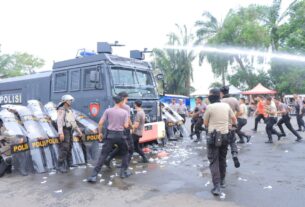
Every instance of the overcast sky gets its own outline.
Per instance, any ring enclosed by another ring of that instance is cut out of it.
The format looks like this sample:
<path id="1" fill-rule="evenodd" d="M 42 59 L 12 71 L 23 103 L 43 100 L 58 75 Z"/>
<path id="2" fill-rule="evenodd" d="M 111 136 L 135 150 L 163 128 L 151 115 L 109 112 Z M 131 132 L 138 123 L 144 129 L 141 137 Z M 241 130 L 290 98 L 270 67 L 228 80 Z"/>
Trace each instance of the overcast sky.
<path id="1" fill-rule="evenodd" d="M 166 34 L 175 30 L 174 25 L 177 23 L 181 25 L 185 24 L 195 32 L 194 26 L 194 22 L 199 19 L 203 11 L 209 11 L 220 20 L 224 18 L 229 9 L 247 5 L 251 3 L 270 4 L 273 0 L 106 0 L 9 0 L 0 2 L 0 39 L 1 49 L 3 53 L 12 53 L 16 51 L 25 52 L 35 55 L 44 59 L 46 63 L 44 70 L 51 69 L 53 61 L 66 60 L 64 59 L 74 58 L 78 49 L 83 48 L 90 50 L 96 50 L 96 42 L 101 41 L 113 42 L 117 40 L 127 46 L 123 48 L 114 48 L 114 53 L 120 55 L 129 55 L 129 50 L 134 49 L 161 47 L 167 42 Z M 207 65 L 200 67 L 195 64 L 195 79 L 193 85 L 198 89 L 203 88 L 207 88 L 213 80 L 213 76 L 210 69 Z M 284 6 L 291 2 L 290 0 L 283 0 Z"/>

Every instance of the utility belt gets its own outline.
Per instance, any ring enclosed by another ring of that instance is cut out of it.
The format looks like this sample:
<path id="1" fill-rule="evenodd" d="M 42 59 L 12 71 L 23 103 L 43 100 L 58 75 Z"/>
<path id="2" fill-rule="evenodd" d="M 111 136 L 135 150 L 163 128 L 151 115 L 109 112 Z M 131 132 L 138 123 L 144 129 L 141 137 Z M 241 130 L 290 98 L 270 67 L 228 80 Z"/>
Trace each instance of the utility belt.
<path id="1" fill-rule="evenodd" d="M 124 131 L 118 131 L 108 130 L 107 128 L 106 132 L 106 136 L 105 137 L 109 139 L 119 138 L 123 138 L 124 136 Z"/>
<path id="2" fill-rule="evenodd" d="M 212 146 L 219 147 L 220 147 L 225 144 L 228 143 L 228 134 L 222 134 L 218 131 L 214 130 L 212 133 L 208 133 L 207 138 L 207 144 Z"/>
<path id="3" fill-rule="evenodd" d="M 68 127 L 64 126 L 63 129 L 64 130 L 72 130 L 72 127 Z"/>

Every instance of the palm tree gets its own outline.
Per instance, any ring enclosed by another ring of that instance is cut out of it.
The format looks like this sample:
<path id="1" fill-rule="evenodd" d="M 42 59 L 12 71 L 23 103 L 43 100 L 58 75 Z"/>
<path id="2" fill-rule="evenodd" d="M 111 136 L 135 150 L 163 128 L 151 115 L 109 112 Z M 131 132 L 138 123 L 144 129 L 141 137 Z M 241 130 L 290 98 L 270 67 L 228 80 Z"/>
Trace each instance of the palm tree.
<path id="1" fill-rule="evenodd" d="M 218 22 L 218 20 L 210 13 L 206 11 L 202 15 L 202 20 L 200 20 L 196 21 L 195 26 L 198 28 L 196 33 L 197 35 L 197 39 L 195 43 L 197 45 L 204 45 L 206 44 L 213 45 L 215 41 L 216 36 L 221 30 L 223 26 L 223 24 Z M 226 79 L 228 66 L 232 59 L 230 56 L 222 54 L 207 53 L 203 51 L 202 50 L 199 54 L 199 65 L 202 65 L 203 62 L 205 58 L 206 58 L 209 63 L 211 64 L 212 70 L 216 77 L 221 77 L 222 81 L 222 84 L 225 85 L 226 83 Z"/>
<path id="2" fill-rule="evenodd" d="M 188 46 L 193 44 L 194 36 L 190 33 L 185 25 L 182 27 L 176 24 L 177 32 L 173 32 L 168 35 L 168 45 L 173 47 L 169 49 L 154 49 L 155 61 L 156 67 L 161 69 L 164 73 L 167 84 L 168 93 L 181 94 L 189 96 L 191 89 L 190 83 L 193 78 L 193 70 L 192 63 L 196 57 L 193 50 L 181 49 L 175 49 L 175 46 Z"/>

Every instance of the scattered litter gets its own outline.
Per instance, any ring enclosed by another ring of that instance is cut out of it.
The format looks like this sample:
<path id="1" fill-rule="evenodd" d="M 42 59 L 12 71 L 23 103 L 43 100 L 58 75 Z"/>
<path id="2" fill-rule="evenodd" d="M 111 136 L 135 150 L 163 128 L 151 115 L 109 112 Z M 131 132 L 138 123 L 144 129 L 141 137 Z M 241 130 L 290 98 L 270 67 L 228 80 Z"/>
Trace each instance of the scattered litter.
<path id="1" fill-rule="evenodd" d="M 288 150 L 285 150 L 285 153 L 288 153 Z"/>
<path id="2" fill-rule="evenodd" d="M 53 171 L 49 173 L 49 175 L 53 175 L 57 173 L 55 172 L 53 172 Z"/>
<path id="3" fill-rule="evenodd" d="M 152 150 L 151 149 L 146 147 L 147 148 L 143 148 L 143 152 L 146 153 L 150 153 Z"/>
<path id="4" fill-rule="evenodd" d="M 84 179 L 83 182 L 87 182 L 87 179 Z"/>
<path id="5" fill-rule="evenodd" d="M 63 192 L 61 188 L 60 190 L 54 191 L 54 193 L 62 193 Z"/>
<path id="6" fill-rule="evenodd" d="M 270 186 L 264 187 L 264 189 L 272 189 L 272 186 L 268 185 Z"/>
<path id="7" fill-rule="evenodd" d="M 155 159 L 151 158 L 150 157 L 149 162 L 153 162 L 154 160 Z"/>
<path id="8" fill-rule="evenodd" d="M 114 183 L 111 181 L 109 181 L 108 184 L 110 186 Z"/>
<path id="9" fill-rule="evenodd" d="M 137 174 L 141 174 L 143 172 L 135 171 L 136 176 Z"/>
<path id="10" fill-rule="evenodd" d="M 210 183 L 210 181 L 207 181 L 207 183 L 205 185 L 206 188 Z"/>
<path id="11" fill-rule="evenodd" d="M 238 179 L 239 181 L 243 181 L 246 182 L 247 180 L 248 179 L 244 179 L 240 177 Z"/>
<path id="12" fill-rule="evenodd" d="M 112 180 L 115 176 L 116 175 L 111 175 L 110 177 Z"/>
<path id="13" fill-rule="evenodd" d="M 131 167 L 129 167 L 129 170 L 133 170 L 133 168 Z"/>
<path id="14" fill-rule="evenodd" d="M 47 182 L 48 181 L 42 181 L 41 184 L 43 184 Z"/>
<path id="15" fill-rule="evenodd" d="M 132 161 L 133 164 L 137 164 L 139 162 L 135 161 Z"/>
<path id="16" fill-rule="evenodd" d="M 98 174 L 98 177 L 102 177 L 102 174 Z"/>
<path id="17" fill-rule="evenodd" d="M 222 192 L 220 196 L 220 199 L 225 199 L 226 198 L 226 194 Z"/>
<path id="18" fill-rule="evenodd" d="M 168 156 L 168 153 L 164 151 L 160 152 L 159 152 L 157 156 L 159 157 L 157 158 L 163 158 Z"/>
<path id="19" fill-rule="evenodd" d="M 71 170 L 72 170 L 76 169 L 73 167 L 68 168 Z"/>
<path id="20" fill-rule="evenodd" d="M 145 170 L 141 172 L 144 174 L 146 174 L 148 172 Z"/>
<path id="21" fill-rule="evenodd" d="M 100 179 L 100 183 L 104 182 L 106 180 L 104 179 Z"/>
<path id="22" fill-rule="evenodd" d="M 115 175 L 117 178 L 119 176 L 117 172 Z"/>
<path id="23" fill-rule="evenodd" d="M 43 179 L 47 179 L 47 177 L 43 177 Z"/>
<path id="24" fill-rule="evenodd" d="M 78 168 L 83 168 L 84 169 L 88 167 L 84 165 L 82 166 L 78 166 Z"/>
<path id="25" fill-rule="evenodd" d="M 200 171 L 198 174 L 199 177 L 203 177 L 203 175 Z"/>

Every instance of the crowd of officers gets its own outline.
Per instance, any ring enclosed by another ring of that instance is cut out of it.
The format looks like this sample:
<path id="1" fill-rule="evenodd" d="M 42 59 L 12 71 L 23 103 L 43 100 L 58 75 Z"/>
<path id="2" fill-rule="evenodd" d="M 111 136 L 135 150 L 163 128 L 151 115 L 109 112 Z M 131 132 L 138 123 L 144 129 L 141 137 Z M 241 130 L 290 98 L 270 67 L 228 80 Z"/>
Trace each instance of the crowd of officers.
<path id="1" fill-rule="evenodd" d="M 188 112 L 187 108 L 181 99 L 178 104 L 174 98 L 169 106 L 178 113 L 185 121 L 188 116 L 192 117 L 191 126 L 191 140 L 195 134 L 196 136 L 195 142 L 201 141 L 201 131 L 206 131 L 207 152 L 213 184 L 212 194 L 217 196 L 221 194 L 221 188 L 225 188 L 226 164 L 226 159 L 228 148 L 230 148 L 235 167 L 241 167 L 237 156 L 238 154 L 237 143 L 243 144 L 250 141 L 251 137 L 241 130 L 247 124 L 248 110 L 244 98 L 237 99 L 229 96 L 229 87 L 225 86 L 224 87 L 211 89 L 206 103 L 204 103 L 201 97 L 196 97 L 196 107 L 192 112 Z M 132 122 L 130 115 L 131 109 L 128 104 L 128 93 L 122 92 L 113 98 L 115 105 L 105 110 L 99 122 L 98 127 L 99 140 L 104 143 L 97 163 L 90 177 L 86 181 L 93 183 L 97 181 L 97 177 L 103 165 L 110 167 L 111 160 L 118 154 L 122 157 L 122 162 L 119 175 L 122 178 L 130 177 L 131 173 L 128 169 L 134 150 L 141 156 L 144 163 L 148 161 L 139 144 L 139 141 L 143 133 L 145 121 L 145 113 L 142 107 L 142 103 L 139 99 L 133 103 L 137 114 Z M 298 125 L 300 129 L 294 130 L 290 122 L 290 114 L 291 108 L 279 99 L 270 97 L 265 98 L 259 95 L 256 109 L 254 113 L 256 115 L 255 124 L 253 131 L 257 131 L 258 124 L 262 118 L 266 124 L 266 131 L 268 138 L 267 143 L 273 143 L 272 135 L 276 134 L 279 140 L 286 135 L 282 125 L 285 124 L 288 129 L 297 137 L 296 141 L 303 139 L 297 131 L 305 131 L 305 125 L 302 118 L 305 113 L 305 102 L 300 97 L 295 96 L 295 105 Z M 70 95 L 64 95 L 60 103 L 57 108 L 58 112 L 57 126 L 60 140 L 59 147 L 58 170 L 64 174 L 72 165 L 72 156 L 71 154 L 73 131 L 76 131 L 82 137 L 82 133 L 77 125 L 72 110 L 72 103 L 75 99 Z M 273 127 L 277 123 L 281 133 L 280 133 Z M 236 142 L 236 134 L 238 135 L 240 141 Z M 280 120 L 278 122 L 278 116 L 280 116 Z M 103 128 L 107 122 L 107 127 Z"/>
<path id="2" fill-rule="evenodd" d="M 110 162 L 118 153 L 122 158 L 122 164 L 120 168 L 120 178 L 126 178 L 132 174 L 128 171 L 128 167 L 135 150 L 142 158 L 144 163 L 147 163 L 148 161 L 140 146 L 139 141 L 143 133 L 145 121 L 145 113 L 143 109 L 141 100 L 134 101 L 134 105 L 136 113 L 133 123 L 131 120 L 130 114 L 131 108 L 127 105 L 128 99 L 128 95 L 126 92 L 122 92 L 113 98 L 115 104 L 113 107 L 106 109 L 98 124 L 99 140 L 104 143 L 98 161 L 91 175 L 86 181 L 95 183 L 99 173 L 103 165 L 110 167 Z M 82 136 L 82 132 L 77 125 L 73 115 L 71 106 L 74 99 L 71 95 L 64 95 L 57 109 L 58 111 L 58 116 L 57 125 L 60 139 L 59 148 L 58 170 L 63 173 L 66 173 L 68 169 L 72 166 L 71 158 L 72 138 L 72 132 L 74 131 L 78 132 L 79 136 Z M 105 123 L 107 123 L 107 127 L 103 130 Z"/>
<path id="3" fill-rule="evenodd" d="M 230 147 L 235 167 L 239 168 L 240 164 L 237 156 L 238 154 L 237 143 L 242 144 L 250 141 L 251 135 L 245 133 L 241 129 L 247 124 L 248 112 L 248 107 L 245 98 L 240 98 L 239 102 L 236 98 L 229 96 L 229 87 L 225 86 L 219 89 L 215 88 L 211 90 L 206 103 L 203 102 L 201 97 L 196 98 L 196 106 L 193 112 L 188 113 L 192 117 L 191 128 L 191 140 L 193 135 L 196 135 L 196 142 L 201 139 L 200 132 L 202 131 L 206 131 L 207 147 L 208 151 L 207 154 L 210 164 L 210 168 L 214 187 L 211 192 L 216 196 L 220 195 L 221 191 L 220 189 L 225 187 L 226 163 L 226 157 L 229 146 Z M 305 131 L 305 126 L 302 118 L 305 113 L 305 101 L 300 97 L 296 95 L 294 96 L 297 121 L 299 128 L 298 130 L 294 130 L 290 122 L 291 119 L 289 114 L 292 109 L 286 104 L 282 102 L 280 98 L 259 96 L 256 109 L 254 113 L 256 115 L 255 122 L 255 127 L 252 131 L 257 131 L 257 126 L 262 118 L 266 124 L 266 131 L 268 138 L 267 143 L 273 143 L 272 135 L 276 134 L 279 140 L 286 135 L 282 125 L 285 124 L 288 129 L 296 136 L 296 141 L 299 142 L 303 139 L 297 131 Z M 273 126 L 277 124 L 281 132 L 280 134 Z M 236 134 L 240 138 L 236 143 Z M 204 127 L 201 126 L 203 122 Z"/>

